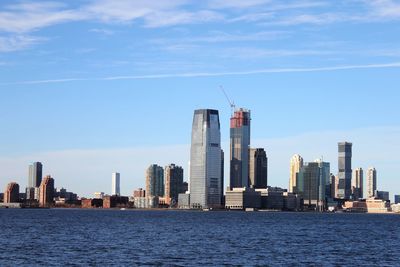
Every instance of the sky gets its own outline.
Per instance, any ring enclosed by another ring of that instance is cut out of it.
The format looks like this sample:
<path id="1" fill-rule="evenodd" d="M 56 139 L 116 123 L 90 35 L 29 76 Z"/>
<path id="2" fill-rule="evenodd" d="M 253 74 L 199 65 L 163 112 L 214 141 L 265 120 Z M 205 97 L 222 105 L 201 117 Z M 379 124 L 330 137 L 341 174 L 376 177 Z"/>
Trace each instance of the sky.
<path id="1" fill-rule="evenodd" d="M 341 141 L 353 142 L 353 168 L 374 166 L 378 172 L 378 189 L 400 195 L 400 159 L 396 156 L 400 150 L 400 92 L 400 0 L 349 0 L 327 1 L 290 0 L 204 1 L 175 0 L 163 1 L 126 0 L 38 1 L 15 1 L 1 0 L 0 8 L 0 188 L 5 188 L 8 182 L 17 181 L 22 189 L 27 186 L 28 163 L 40 160 L 44 166 L 44 174 L 51 174 L 55 179 L 55 185 L 88 197 L 99 191 L 111 193 L 111 172 L 121 172 L 121 189 L 123 194 L 131 195 L 134 188 L 145 186 L 145 169 L 154 162 L 162 166 L 173 163 L 183 166 L 187 180 L 193 110 L 201 108 L 211 108 L 220 110 L 222 143 L 225 154 L 225 185 L 229 179 L 229 129 L 230 105 L 219 87 L 222 86 L 236 106 L 251 109 L 251 147 L 265 147 L 269 160 L 269 185 L 288 188 L 290 157 L 297 152 L 308 162 L 322 157 L 331 164 L 331 173 L 337 173 L 337 143 Z"/>

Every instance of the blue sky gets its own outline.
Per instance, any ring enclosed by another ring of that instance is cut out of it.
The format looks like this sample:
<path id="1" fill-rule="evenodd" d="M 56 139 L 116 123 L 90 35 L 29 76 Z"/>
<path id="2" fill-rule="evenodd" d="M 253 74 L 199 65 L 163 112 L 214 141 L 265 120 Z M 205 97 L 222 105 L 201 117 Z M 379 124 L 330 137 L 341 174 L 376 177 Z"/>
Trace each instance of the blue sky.
<path id="1" fill-rule="evenodd" d="M 146 166 L 152 163 L 167 164 L 173 162 L 184 166 L 187 177 L 191 126 L 193 110 L 199 108 L 215 108 L 221 111 L 223 149 L 228 152 L 230 107 L 218 86 L 223 85 L 236 104 L 252 110 L 252 145 L 266 147 L 270 161 L 270 184 L 287 188 L 291 154 L 299 153 L 309 162 L 320 156 L 331 162 L 332 171 L 337 172 L 337 142 L 345 140 L 354 142 L 354 167 L 375 166 L 378 170 L 378 188 L 400 194 L 398 167 L 400 163 L 396 155 L 400 149 L 400 120 L 398 84 L 400 75 L 400 1 L 388 0 L 302 1 L 254 0 L 242 1 L 192 1 L 182 0 L 158 1 L 2 1 L 0 5 L 0 166 L 0 186 L 4 187 L 11 179 L 26 187 L 27 166 L 30 161 L 43 161 L 46 173 L 51 173 L 56 179 L 56 186 L 63 186 L 88 197 L 95 191 L 110 192 L 111 172 L 120 170 L 123 193 L 128 194 L 135 188 L 144 185 L 144 173 Z"/>

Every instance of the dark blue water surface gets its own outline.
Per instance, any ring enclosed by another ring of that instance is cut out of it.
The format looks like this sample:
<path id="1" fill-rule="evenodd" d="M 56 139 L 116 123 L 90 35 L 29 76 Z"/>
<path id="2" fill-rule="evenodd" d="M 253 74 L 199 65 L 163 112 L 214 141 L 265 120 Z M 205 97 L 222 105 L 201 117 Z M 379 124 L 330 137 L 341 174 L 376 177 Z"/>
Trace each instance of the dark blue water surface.
<path id="1" fill-rule="evenodd" d="M 257 265 L 280 266 L 284 265 L 345 266 L 400 266 L 400 215 L 344 214 L 286 213 L 205 212 L 161 211 L 78 210 L 34 210 L 24 209 L 20 210 L 2 209 L 0 213 L 0 266 L 62 266 L 69 265 L 98 266 L 173 265 L 184 266 Z"/>

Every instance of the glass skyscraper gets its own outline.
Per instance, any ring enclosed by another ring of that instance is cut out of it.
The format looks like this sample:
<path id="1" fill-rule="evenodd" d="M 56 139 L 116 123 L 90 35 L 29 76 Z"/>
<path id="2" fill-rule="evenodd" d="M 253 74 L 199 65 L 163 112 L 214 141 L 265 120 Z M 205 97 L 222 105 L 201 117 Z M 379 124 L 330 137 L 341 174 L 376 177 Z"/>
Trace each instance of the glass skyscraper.
<path id="1" fill-rule="evenodd" d="M 230 122 L 230 188 L 249 187 L 249 160 L 250 138 L 250 111 L 245 109 L 240 108 L 240 109 L 235 110 L 233 117 L 231 117 Z"/>
<path id="2" fill-rule="evenodd" d="M 222 190 L 221 173 L 221 140 L 219 114 L 218 110 L 204 109 L 195 110 L 193 119 L 191 145 L 190 170 L 190 206 L 193 208 L 217 208 L 221 207 L 221 202 L 222 198 L 221 194 Z"/>
<path id="3" fill-rule="evenodd" d="M 146 196 L 153 197 L 164 197 L 164 169 L 156 164 L 151 164 L 148 168 L 146 172 Z"/>
<path id="4" fill-rule="evenodd" d="M 28 187 L 32 188 L 39 187 L 41 183 L 42 179 L 42 169 L 43 167 L 41 162 L 34 162 L 29 165 L 29 170 Z"/>
<path id="5" fill-rule="evenodd" d="M 265 150 L 262 148 L 254 148 L 256 149 L 251 148 L 250 151 L 249 168 L 249 172 L 250 186 L 257 189 L 263 189 L 267 188 L 268 184 L 268 159 Z"/>
<path id="6" fill-rule="evenodd" d="M 338 187 L 338 191 L 337 196 L 341 199 L 350 199 L 351 194 L 352 172 L 352 143 L 344 142 L 339 142 L 338 145 L 338 150 L 339 154 L 338 161 L 338 167 L 339 171 L 338 176 L 339 182 Z"/>

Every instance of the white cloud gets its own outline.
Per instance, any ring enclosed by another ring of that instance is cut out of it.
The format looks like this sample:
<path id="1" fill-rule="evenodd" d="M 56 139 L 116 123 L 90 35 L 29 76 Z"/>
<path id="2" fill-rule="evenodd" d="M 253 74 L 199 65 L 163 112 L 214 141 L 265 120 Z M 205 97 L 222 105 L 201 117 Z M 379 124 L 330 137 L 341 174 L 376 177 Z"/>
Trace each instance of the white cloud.
<path id="1" fill-rule="evenodd" d="M 22 35 L 16 35 L 18 36 L 2 37 L 0 35 L 0 52 L 11 52 L 25 49 L 31 47 L 31 46 L 44 41 L 46 39 L 37 37 Z"/>

